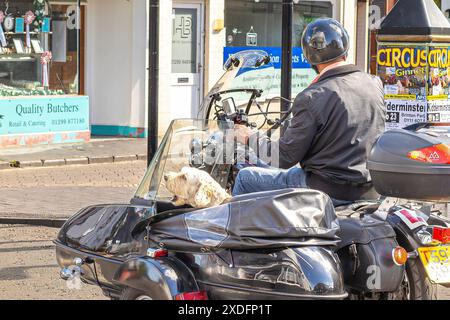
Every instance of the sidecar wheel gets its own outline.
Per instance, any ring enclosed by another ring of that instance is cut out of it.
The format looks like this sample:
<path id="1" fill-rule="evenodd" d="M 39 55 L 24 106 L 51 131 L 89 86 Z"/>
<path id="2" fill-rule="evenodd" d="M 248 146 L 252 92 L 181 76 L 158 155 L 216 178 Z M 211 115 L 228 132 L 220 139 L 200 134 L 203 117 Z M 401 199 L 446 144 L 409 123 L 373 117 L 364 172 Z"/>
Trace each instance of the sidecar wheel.
<path id="1" fill-rule="evenodd" d="M 149 295 L 141 291 L 131 288 L 126 288 L 122 293 L 120 297 L 120 300 L 138 300 L 142 301 L 149 300 L 154 300 Z"/>

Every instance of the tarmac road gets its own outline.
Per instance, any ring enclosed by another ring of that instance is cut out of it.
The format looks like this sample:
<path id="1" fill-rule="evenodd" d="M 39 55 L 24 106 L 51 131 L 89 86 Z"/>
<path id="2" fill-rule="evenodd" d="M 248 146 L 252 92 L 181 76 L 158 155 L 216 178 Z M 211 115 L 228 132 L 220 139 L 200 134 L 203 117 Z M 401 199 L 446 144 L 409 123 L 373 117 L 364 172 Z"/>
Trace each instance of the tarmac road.
<path id="1" fill-rule="evenodd" d="M 59 268 L 56 262 L 54 246 L 52 242 L 56 237 L 58 230 L 50 228 L 0 225 L 0 300 L 101 300 L 106 299 L 99 288 L 82 284 L 80 289 L 69 289 L 64 281 L 59 278 Z"/>

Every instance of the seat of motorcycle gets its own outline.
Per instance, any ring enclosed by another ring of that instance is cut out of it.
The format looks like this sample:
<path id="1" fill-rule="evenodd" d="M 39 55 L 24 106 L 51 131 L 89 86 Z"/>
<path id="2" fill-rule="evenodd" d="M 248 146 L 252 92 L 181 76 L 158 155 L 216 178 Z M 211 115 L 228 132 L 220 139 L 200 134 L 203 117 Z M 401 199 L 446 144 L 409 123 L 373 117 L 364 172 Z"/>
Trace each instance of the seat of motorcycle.
<path id="1" fill-rule="evenodd" d="M 335 207 L 335 211 L 337 216 L 339 216 L 350 217 L 358 214 L 361 215 L 371 214 L 376 211 L 379 207 L 381 203 L 381 202 L 377 200 L 372 200 L 374 201 L 360 201 L 351 203 L 351 204 L 340 206 Z"/>

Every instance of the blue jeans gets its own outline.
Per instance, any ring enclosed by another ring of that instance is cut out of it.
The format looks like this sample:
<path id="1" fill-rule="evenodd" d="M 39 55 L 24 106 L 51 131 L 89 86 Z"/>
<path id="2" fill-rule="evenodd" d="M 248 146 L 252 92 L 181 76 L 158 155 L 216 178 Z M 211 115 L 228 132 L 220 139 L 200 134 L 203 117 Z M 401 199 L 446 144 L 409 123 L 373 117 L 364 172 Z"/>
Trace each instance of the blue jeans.
<path id="1" fill-rule="evenodd" d="M 237 177 L 233 191 L 233 196 L 265 191 L 272 191 L 293 188 L 307 188 L 306 181 L 306 174 L 302 169 L 297 167 L 287 170 L 271 168 L 250 167 L 240 170 L 240 171 Z"/>
<path id="2" fill-rule="evenodd" d="M 250 168 L 241 169 L 237 177 L 233 191 L 233 196 L 236 196 L 258 192 L 271 191 L 294 188 L 308 188 L 306 181 L 306 174 L 303 169 L 296 167 L 286 170 L 271 168 L 248 167 Z M 332 199 L 334 205 L 338 206 L 350 204 L 351 202 L 342 200 Z"/>

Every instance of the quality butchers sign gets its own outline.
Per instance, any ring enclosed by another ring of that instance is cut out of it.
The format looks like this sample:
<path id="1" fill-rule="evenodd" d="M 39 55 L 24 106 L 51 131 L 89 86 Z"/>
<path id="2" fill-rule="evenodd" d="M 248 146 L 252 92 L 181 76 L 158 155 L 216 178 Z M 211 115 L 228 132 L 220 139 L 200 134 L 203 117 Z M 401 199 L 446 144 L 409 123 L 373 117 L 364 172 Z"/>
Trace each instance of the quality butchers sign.
<path id="1" fill-rule="evenodd" d="M 4 100 L 0 100 L 1 109 L 0 110 L 0 135 L 13 134 L 23 134 L 52 132 L 85 131 L 89 130 L 89 98 L 84 96 L 70 97 L 66 97 L 50 98 L 45 97 L 39 98 L 29 98 Z"/>

